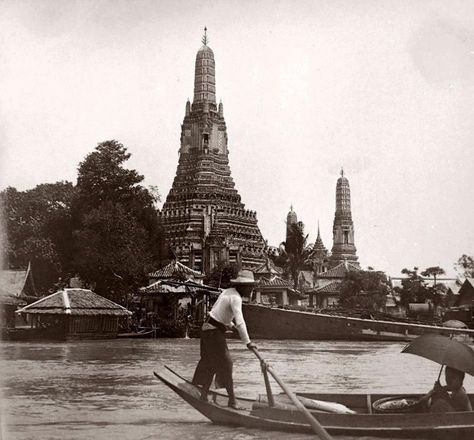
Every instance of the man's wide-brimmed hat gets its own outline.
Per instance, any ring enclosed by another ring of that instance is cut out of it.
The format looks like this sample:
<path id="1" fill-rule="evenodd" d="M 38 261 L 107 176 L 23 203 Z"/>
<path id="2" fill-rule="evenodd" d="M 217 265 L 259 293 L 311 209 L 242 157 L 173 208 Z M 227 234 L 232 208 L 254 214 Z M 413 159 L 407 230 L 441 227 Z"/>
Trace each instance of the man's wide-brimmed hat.
<path id="1" fill-rule="evenodd" d="M 251 285 L 255 284 L 254 276 L 252 271 L 248 270 L 240 270 L 238 273 L 236 278 L 230 280 L 230 283 L 235 285 L 236 284 L 246 284 Z"/>

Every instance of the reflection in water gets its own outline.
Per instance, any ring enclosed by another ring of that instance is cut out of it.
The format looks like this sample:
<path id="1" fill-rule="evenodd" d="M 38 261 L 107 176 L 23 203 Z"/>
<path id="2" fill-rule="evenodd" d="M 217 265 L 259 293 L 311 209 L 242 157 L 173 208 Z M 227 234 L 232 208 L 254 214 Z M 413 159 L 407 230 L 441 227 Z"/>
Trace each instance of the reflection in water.
<path id="1" fill-rule="evenodd" d="M 1 362 L 3 405 L 4 439 L 111 439 L 195 439 L 214 438 L 218 440 L 283 439 L 295 440 L 312 438 L 312 436 L 238 429 L 213 425 L 153 377 L 152 371 L 165 363 L 187 377 L 191 377 L 199 357 L 199 341 L 194 339 L 164 340 L 131 340 L 81 341 L 57 343 L 1 343 Z M 397 393 L 424 392 L 430 388 L 437 377 L 439 366 L 416 356 L 399 354 L 404 344 L 375 342 L 283 341 L 257 341 L 261 354 L 290 387 L 299 391 L 332 392 L 378 392 Z M 252 397 L 265 392 L 258 360 L 237 340 L 230 340 L 229 344 L 234 360 L 234 375 L 237 394 Z M 466 376 L 465 385 L 468 390 L 474 390 L 474 378 Z"/>

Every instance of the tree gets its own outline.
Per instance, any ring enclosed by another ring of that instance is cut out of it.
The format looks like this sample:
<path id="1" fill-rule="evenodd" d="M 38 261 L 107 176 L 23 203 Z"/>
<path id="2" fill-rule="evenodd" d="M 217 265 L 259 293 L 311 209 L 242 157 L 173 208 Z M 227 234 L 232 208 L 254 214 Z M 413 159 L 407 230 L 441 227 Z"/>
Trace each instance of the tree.
<path id="1" fill-rule="evenodd" d="M 97 293 L 124 304 L 128 302 L 130 294 L 145 282 L 146 268 L 150 269 L 152 265 L 152 254 L 148 246 L 147 232 L 136 220 L 131 213 L 127 212 L 121 205 L 110 202 L 105 202 L 85 215 L 82 221 L 81 228 L 75 232 L 75 243 L 77 251 L 74 257 L 75 268 L 83 280 L 87 282 Z"/>
<path id="2" fill-rule="evenodd" d="M 474 277 L 474 257 L 466 254 L 463 254 L 458 260 L 456 264 L 457 267 L 462 271 L 462 275 L 465 277 Z"/>
<path id="3" fill-rule="evenodd" d="M 312 254 L 312 248 L 307 244 L 308 236 L 304 234 L 304 230 L 302 224 L 291 224 L 288 229 L 287 240 L 281 244 L 280 249 L 281 249 L 280 256 L 277 262 L 283 266 L 285 275 L 293 280 L 293 286 L 296 290 L 298 286 L 298 279 L 300 271 L 305 269 L 309 265 L 309 261 Z"/>
<path id="4" fill-rule="evenodd" d="M 349 271 L 341 284 L 341 288 L 339 302 L 340 306 L 351 308 L 360 308 L 373 311 L 377 311 L 385 307 L 386 301 L 386 297 L 390 290 L 389 282 L 384 273 L 376 271 Z"/>
<path id="5" fill-rule="evenodd" d="M 444 275 L 445 273 L 444 269 L 438 266 L 434 266 L 436 267 L 429 267 L 424 270 L 421 274 L 423 277 L 433 277 L 434 281 L 433 286 L 436 286 L 436 280 L 438 275 Z"/>
<path id="6" fill-rule="evenodd" d="M 230 264 L 223 261 L 220 261 L 217 265 L 216 264 L 207 278 L 206 276 L 205 283 L 218 288 L 226 288 L 230 286 L 230 280 L 236 277 L 240 267 L 236 264 Z"/>
<path id="7" fill-rule="evenodd" d="M 73 205 L 74 233 L 75 250 L 74 264 L 78 274 L 95 288 L 97 292 L 117 301 L 123 301 L 139 285 L 145 282 L 147 272 L 160 263 L 162 252 L 162 233 L 155 205 L 157 192 L 155 187 L 151 192 L 140 184 L 144 178 L 134 170 L 124 168 L 124 164 L 131 156 L 123 145 L 114 140 L 101 143 L 79 164 L 77 192 Z"/>
<path id="8" fill-rule="evenodd" d="M 426 286 L 423 278 L 418 273 L 418 267 L 414 267 L 414 269 L 410 270 L 406 268 L 402 269 L 401 273 L 407 275 L 407 278 L 401 279 L 402 287 L 396 287 L 395 289 L 400 296 L 400 303 L 407 308 L 409 303 L 425 303 L 427 299 L 431 299 L 432 295 L 431 291 Z"/>
<path id="9" fill-rule="evenodd" d="M 75 191 L 74 186 L 69 182 L 58 182 L 51 184 L 41 184 L 32 189 L 24 191 L 18 191 L 14 188 L 10 187 L 1 192 L 0 196 L 4 211 L 7 239 L 6 254 L 9 266 L 13 268 L 22 268 L 26 267 L 31 263 L 37 289 L 41 293 L 47 293 L 57 279 L 61 277 L 66 277 L 70 269 L 72 247 L 71 246 L 72 227 L 71 218 L 71 206 Z"/>

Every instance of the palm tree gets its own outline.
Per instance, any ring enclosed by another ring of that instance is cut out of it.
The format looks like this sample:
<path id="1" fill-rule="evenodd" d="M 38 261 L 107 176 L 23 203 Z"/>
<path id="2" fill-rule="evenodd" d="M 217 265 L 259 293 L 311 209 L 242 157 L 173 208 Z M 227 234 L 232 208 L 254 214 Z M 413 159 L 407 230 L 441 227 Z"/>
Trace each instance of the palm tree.
<path id="1" fill-rule="evenodd" d="M 297 289 L 298 285 L 298 279 L 300 271 L 304 269 L 308 264 L 313 251 L 311 247 L 307 245 L 308 235 L 304 235 L 304 229 L 302 225 L 296 223 L 290 225 L 288 229 L 287 240 L 280 245 L 282 259 L 284 263 L 283 267 L 286 275 L 292 278 L 294 289 Z"/>

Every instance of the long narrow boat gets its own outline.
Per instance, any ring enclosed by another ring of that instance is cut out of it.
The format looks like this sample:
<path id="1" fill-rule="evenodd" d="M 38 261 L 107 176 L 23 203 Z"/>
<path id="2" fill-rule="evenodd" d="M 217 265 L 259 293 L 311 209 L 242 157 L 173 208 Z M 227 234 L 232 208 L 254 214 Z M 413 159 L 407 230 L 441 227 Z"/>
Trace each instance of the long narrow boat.
<path id="1" fill-rule="evenodd" d="M 243 312 L 246 324 L 250 335 L 255 339 L 286 339 L 309 340 L 346 340 L 369 341 L 410 341 L 425 333 L 435 333 L 449 336 L 454 335 L 468 339 L 474 338 L 474 330 L 446 327 L 435 325 L 378 319 L 361 318 L 328 313 L 291 310 L 257 304 L 249 304 L 243 303 Z"/>
<path id="2" fill-rule="evenodd" d="M 432 413 L 374 413 L 373 403 L 393 399 L 393 402 L 414 399 L 421 397 L 416 395 L 406 396 L 396 396 L 384 394 L 322 394 L 302 393 L 298 395 L 308 408 L 315 407 L 306 402 L 323 401 L 330 407 L 335 403 L 343 405 L 355 413 L 339 413 L 310 409 L 321 425 L 332 435 L 368 436 L 411 439 L 416 438 L 427 439 L 472 440 L 474 436 L 474 412 Z M 167 367 L 153 374 L 194 408 L 214 423 L 218 424 L 258 429 L 291 432 L 301 432 L 310 433 L 312 429 L 300 412 L 282 395 L 275 396 L 273 406 L 269 405 L 265 398 L 257 399 L 238 398 L 238 405 L 243 409 L 237 410 L 227 407 L 228 399 L 226 395 L 210 390 L 209 395 L 209 402 L 201 401 L 199 389 L 181 376 Z M 470 395 L 471 401 L 474 405 L 474 395 Z"/>

